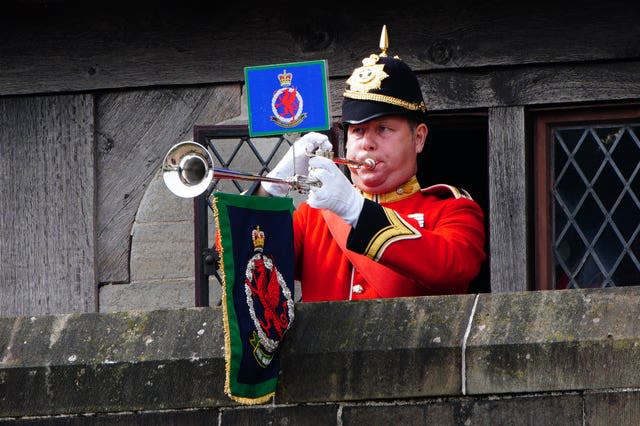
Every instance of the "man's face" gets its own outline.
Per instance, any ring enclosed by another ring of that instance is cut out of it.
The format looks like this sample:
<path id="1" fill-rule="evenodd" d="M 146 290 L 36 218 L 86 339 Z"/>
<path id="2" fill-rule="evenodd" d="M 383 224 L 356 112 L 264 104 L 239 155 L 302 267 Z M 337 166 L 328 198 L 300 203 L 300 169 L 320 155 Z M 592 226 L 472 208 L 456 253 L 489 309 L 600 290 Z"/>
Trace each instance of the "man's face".
<path id="1" fill-rule="evenodd" d="M 359 124 L 349 124 L 347 135 L 346 158 L 362 161 L 369 157 L 376 161 L 376 166 L 372 171 L 364 168 L 351 169 L 351 177 L 354 184 L 363 191 L 376 194 L 388 192 L 394 190 L 405 182 L 416 173 L 417 169 L 416 155 L 422 151 L 428 131 L 426 124 L 420 124 L 412 130 L 408 120 L 401 116 L 384 116 Z"/>

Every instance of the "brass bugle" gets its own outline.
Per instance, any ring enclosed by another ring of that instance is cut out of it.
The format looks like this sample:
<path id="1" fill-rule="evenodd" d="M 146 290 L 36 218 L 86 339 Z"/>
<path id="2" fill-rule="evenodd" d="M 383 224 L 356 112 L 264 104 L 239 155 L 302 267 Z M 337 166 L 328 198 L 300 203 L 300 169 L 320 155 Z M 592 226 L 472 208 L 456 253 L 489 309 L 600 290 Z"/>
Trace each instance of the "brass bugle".
<path id="1" fill-rule="evenodd" d="M 162 169 L 163 179 L 165 184 L 171 192 L 180 197 L 187 198 L 192 198 L 205 192 L 210 188 L 214 179 L 227 179 L 251 181 L 263 181 L 287 184 L 299 192 L 307 192 L 311 186 L 321 186 L 321 181 L 300 175 L 284 178 L 277 178 L 252 174 L 221 168 L 214 167 L 213 159 L 209 151 L 200 144 L 192 141 L 185 141 L 174 145 L 167 153 L 163 161 Z"/>
<path id="2" fill-rule="evenodd" d="M 167 153 L 163 161 L 162 171 L 165 184 L 171 192 L 180 197 L 191 198 L 200 195 L 210 188 L 214 179 L 227 179 L 251 181 L 261 181 L 285 184 L 290 185 L 292 189 L 301 193 L 307 193 L 313 185 L 319 188 L 322 184 L 319 180 L 305 176 L 299 175 L 283 178 L 279 178 L 257 175 L 221 168 L 214 167 L 213 159 L 209 151 L 200 144 L 192 141 L 185 141 L 174 145 Z M 331 159 L 337 164 L 344 164 L 353 168 L 364 167 L 370 169 L 375 168 L 375 161 L 371 159 L 361 162 L 340 158 L 332 158 L 332 151 L 323 151 L 308 155 L 315 156 L 323 156 Z"/>

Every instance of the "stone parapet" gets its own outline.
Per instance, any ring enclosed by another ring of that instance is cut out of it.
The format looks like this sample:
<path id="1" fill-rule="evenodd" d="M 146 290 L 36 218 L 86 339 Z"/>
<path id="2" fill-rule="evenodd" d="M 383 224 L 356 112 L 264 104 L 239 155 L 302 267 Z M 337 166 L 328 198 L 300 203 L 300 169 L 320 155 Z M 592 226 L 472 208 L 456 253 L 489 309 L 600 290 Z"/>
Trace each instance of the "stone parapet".
<path id="1" fill-rule="evenodd" d="M 640 315 L 640 287 L 604 289 L 388 299 L 357 302 L 297 303 L 295 322 L 282 347 L 282 367 L 275 399 L 264 406 L 242 407 L 223 394 L 225 370 L 222 312 L 220 307 L 0 318 L 0 422 L 34 417 L 46 419 L 80 416 L 84 419 L 100 417 L 123 420 L 138 416 L 148 419 L 216 419 L 219 425 L 248 422 L 317 420 L 316 424 L 389 424 L 384 419 L 430 419 L 439 424 L 506 424 L 500 420 L 518 416 L 544 424 L 604 424 L 606 419 L 619 419 L 618 425 L 637 419 L 640 409 L 640 330 L 635 325 Z"/>

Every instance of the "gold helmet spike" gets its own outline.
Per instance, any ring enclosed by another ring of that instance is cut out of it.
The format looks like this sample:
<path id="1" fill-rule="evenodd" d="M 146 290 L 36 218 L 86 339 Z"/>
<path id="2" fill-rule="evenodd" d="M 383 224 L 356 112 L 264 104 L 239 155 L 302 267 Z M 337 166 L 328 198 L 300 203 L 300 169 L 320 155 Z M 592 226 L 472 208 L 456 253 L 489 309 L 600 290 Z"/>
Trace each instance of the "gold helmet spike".
<path id="1" fill-rule="evenodd" d="M 380 39 L 380 44 L 379 46 L 382 52 L 378 55 L 381 57 L 385 57 L 387 56 L 388 42 L 388 37 L 387 32 L 386 25 L 383 25 L 382 31 Z"/>

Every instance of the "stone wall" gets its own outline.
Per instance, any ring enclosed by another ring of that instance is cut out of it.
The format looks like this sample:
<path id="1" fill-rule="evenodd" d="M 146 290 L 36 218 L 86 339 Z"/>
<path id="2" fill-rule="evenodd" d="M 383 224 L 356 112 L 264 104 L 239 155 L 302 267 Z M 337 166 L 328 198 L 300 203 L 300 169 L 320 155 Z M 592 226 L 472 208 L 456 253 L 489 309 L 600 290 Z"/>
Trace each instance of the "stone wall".
<path id="1" fill-rule="evenodd" d="M 0 318 L 0 423 L 25 424 L 177 424 L 411 424 L 466 425 L 526 424 L 537 425 L 632 425 L 640 420 L 640 331 L 635 325 L 640 315 L 640 288 L 631 287 L 600 290 L 554 291 L 390 299 L 359 302 L 297 303 L 296 320 L 282 347 L 282 366 L 275 398 L 265 405 L 241 406 L 224 394 L 225 367 L 222 310 L 218 307 Z"/>

